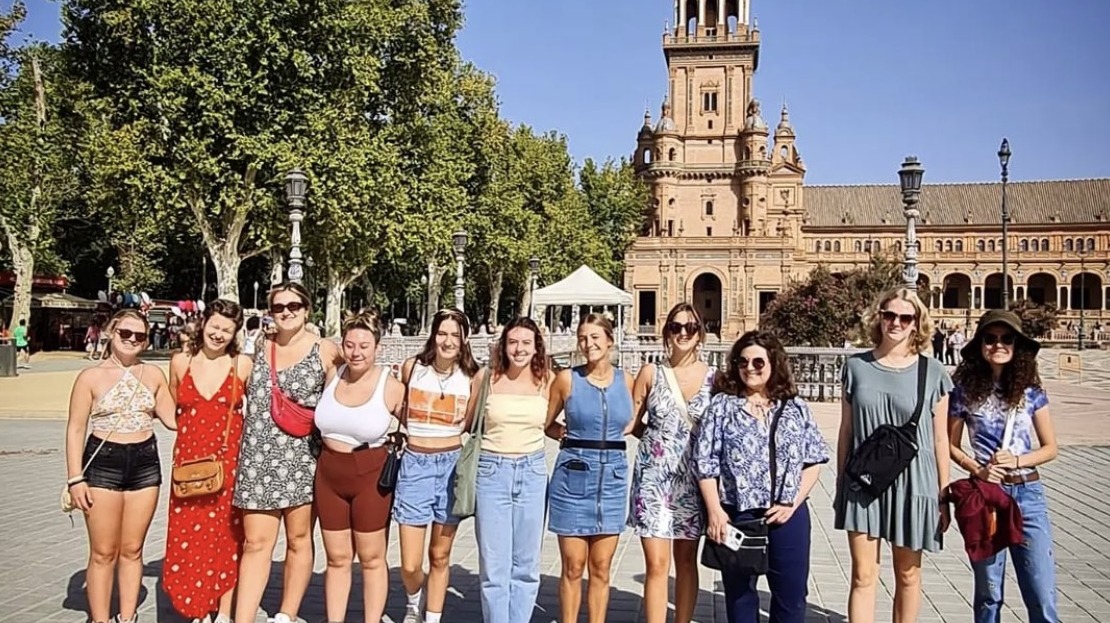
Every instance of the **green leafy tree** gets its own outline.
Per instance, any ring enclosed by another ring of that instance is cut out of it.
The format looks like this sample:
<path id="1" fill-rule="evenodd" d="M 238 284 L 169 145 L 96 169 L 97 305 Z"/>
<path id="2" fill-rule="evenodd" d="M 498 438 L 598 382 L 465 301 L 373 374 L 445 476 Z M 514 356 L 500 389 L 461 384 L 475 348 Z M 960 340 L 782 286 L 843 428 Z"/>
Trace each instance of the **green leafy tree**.
<path id="1" fill-rule="evenodd" d="M 625 253 L 636 237 L 644 222 L 650 197 L 648 186 L 637 177 L 630 162 L 623 158 L 618 161 L 606 160 L 600 167 L 591 159 L 586 159 L 579 174 L 579 186 L 583 194 L 595 229 L 611 252 L 611 261 L 604 266 L 598 266 L 599 272 L 614 279 L 620 271 Z"/>
<path id="2" fill-rule="evenodd" d="M 71 100 L 70 85 L 61 71 L 57 49 L 39 44 L 31 44 L 18 48 L 9 47 L 8 41 L 25 14 L 22 4 L 17 3 L 9 13 L 0 17 L 0 129 L 0 224 L 7 241 L 16 278 L 11 325 L 30 317 L 31 289 L 37 265 L 44 264 L 60 268 L 51 236 L 60 208 L 76 192 L 72 146 L 80 129 L 68 107 Z"/>
<path id="3" fill-rule="evenodd" d="M 1058 327 L 1058 309 L 1054 303 L 1046 303 L 1040 304 L 1028 298 L 1010 301 L 1009 309 L 1017 314 L 1021 319 L 1023 332 L 1034 338 L 1042 338 Z"/>

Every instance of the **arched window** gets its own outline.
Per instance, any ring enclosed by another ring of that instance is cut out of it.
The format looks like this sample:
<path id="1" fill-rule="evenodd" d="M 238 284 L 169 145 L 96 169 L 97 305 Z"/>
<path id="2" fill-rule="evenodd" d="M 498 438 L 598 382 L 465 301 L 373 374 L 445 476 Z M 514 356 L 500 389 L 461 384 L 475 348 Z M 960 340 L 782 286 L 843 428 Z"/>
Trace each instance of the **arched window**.
<path id="1" fill-rule="evenodd" d="M 988 241 L 988 251 L 992 252 L 996 251 L 996 243 L 994 239 Z"/>
<path id="2" fill-rule="evenodd" d="M 943 251 L 943 241 L 939 240 L 938 239 L 935 243 L 935 249 L 938 253 Z"/>
<path id="3" fill-rule="evenodd" d="M 1094 251 L 1095 249 L 1095 239 L 1093 238 L 1087 238 L 1086 246 L 1086 250 L 1089 251 Z"/>
<path id="4" fill-rule="evenodd" d="M 873 248 L 875 253 L 879 253 L 881 249 L 881 241 L 875 240 Z"/>
<path id="5" fill-rule="evenodd" d="M 673 162 L 676 158 L 677 153 L 675 148 L 670 148 L 668 152 L 668 160 Z"/>
<path id="6" fill-rule="evenodd" d="M 873 247 L 873 243 L 869 240 L 864 243 L 864 251 L 868 253 L 872 253 Z"/>
<path id="7" fill-rule="evenodd" d="M 962 240 L 956 240 L 955 243 L 955 251 L 958 252 L 963 252 L 964 250 L 964 245 Z"/>
<path id="8" fill-rule="evenodd" d="M 819 240 L 815 242 L 815 252 L 821 252 L 822 248 L 822 244 L 820 240 Z"/>
<path id="9" fill-rule="evenodd" d="M 1068 252 L 1073 252 L 1074 250 L 1074 243 L 1073 239 L 1070 239 L 1070 238 L 1065 240 L 1065 251 Z"/>
<path id="10" fill-rule="evenodd" d="M 1041 251 L 1045 251 L 1046 252 L 1050 250 L 1049 239 L 1047 238 L 1042 238 L 1041 241 Z"/>
<path id="11" fill-rule="evenodd" d="M 839 241 L 835 241 L 834 244 L 834 252 L 841 252 L 841 242 Z"/>
<path id="12" fill-rule="evenodd" d="M 862 241 L 856 240 L 854 243 L 854 249 L 856 253 L 858 253 L 862 252 L 863 248 L 861 247 L 863 246 Z"/>
<path id="13" fill-rule="evenodd" d="M 649 148 L 644 150 L 643 155 L 644 164 L 648 164 L 652 163 L 652 152 Z"/>
<path id="14" fill-rule="evenodd" d="M 1019 247 L 1022 252 L 1025 252 L 1029 250 L 1029 240 L 1027 239 L 1022 239 L 1020 242 Z"/>
<path id="15" fill-rule="evenodd" d="M 1032 239 L 1031 244 L 1032 251 L 1036 252 L 1040 251 L 1040 243 L 1039 239 Z"/>
<path id="16" fill-rule="evenodd" d="M 706 201 L 705 206 L 705 216 L 713 216 L 714 212 L 714 206 L 713 201 Z"/>
<path id="17" fill-rule="evenodd" d="M 984 252 L 986 249 L 986 244 L 984 240 L 981 239 L 977 241 L 977 250 L 980 252 Z"/>
<path id="18" fill-rule="evenodd" d="M 831 241 L 826 240 L 825 242 L 824 240 L 824 250 L 825 252 L 829 252 L 832 250 L 832 246 Z"/>

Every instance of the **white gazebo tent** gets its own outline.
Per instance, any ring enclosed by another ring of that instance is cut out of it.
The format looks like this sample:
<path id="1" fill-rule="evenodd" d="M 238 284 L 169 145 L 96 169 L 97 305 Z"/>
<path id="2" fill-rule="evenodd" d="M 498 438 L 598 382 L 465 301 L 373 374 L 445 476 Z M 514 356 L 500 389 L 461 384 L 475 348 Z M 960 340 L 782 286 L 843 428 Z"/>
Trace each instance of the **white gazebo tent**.
<path id="1" fill-rule="evenodd" d="M 570 305 L 573 310 L 572 325 L 577 325 L 578 305 L 605 307 L 612 306 L 617 307 L 618 333 L 617 338 L 618 342 L 623 339 L 623 328 L 624 308 L 633 306 L 633 298 L 631 294 L 609 283 L 587 266 L 583 265 L 566 277 L 553 284 L 537 290 L 532 294 L 537 316 L 544 317 L 544 310 L 550 306 Z"/>

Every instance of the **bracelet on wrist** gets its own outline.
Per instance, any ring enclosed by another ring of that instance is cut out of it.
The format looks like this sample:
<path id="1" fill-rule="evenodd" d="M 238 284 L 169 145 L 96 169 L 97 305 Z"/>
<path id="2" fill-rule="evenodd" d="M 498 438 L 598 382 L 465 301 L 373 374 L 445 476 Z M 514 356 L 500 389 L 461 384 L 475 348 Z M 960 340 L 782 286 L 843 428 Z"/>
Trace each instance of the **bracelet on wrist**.
<path id="1" fill-rule="evenodd" d="M 86 478 L 82 475 L 67 479 L 67 487 L 71 487 L 77 484 L 85 482 Z"/>

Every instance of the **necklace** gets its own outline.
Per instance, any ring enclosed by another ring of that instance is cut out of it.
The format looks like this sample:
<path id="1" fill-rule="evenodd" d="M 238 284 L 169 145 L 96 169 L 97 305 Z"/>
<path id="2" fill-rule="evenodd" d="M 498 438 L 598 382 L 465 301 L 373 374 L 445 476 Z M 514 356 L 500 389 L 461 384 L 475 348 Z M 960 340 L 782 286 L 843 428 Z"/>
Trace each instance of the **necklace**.
<path id="1" fill-rule="evenodd" d="M 455 371 L 455 366 L 453 365 L 447 372 L 443 372 L 438 369 L 433 362 L 431 366 L 436 376 L 436 379 L 441 391 L 439 399 L 444 400 L 446 396 L 447 383 L 453 375 Z"/>

